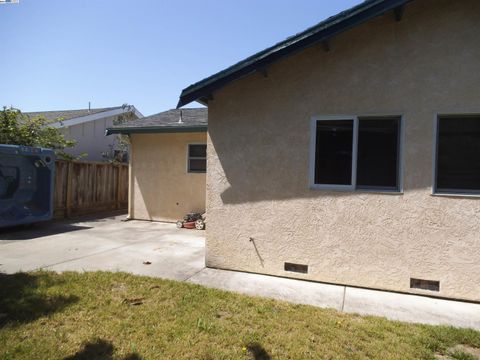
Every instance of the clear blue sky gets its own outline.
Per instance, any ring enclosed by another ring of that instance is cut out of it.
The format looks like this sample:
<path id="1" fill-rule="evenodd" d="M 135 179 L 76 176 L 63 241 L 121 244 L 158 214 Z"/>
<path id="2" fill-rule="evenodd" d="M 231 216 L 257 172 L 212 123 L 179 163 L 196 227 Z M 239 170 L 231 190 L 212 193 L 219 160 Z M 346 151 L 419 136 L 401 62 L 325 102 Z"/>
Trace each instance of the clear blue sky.
<path id="1" fill-rule="evenodd" d="M 0 67 L 1 82 L 0 105 L 12 105 L 25 111 L 85 108 L 90 100 L 93 107 L 107 107 L 127 103 L 135 105 L 145 116 L 175 107 L 180 93 L 183 88 L 232 64 L 360 2 L 355 0 L 150 0 L 21 0 L 19 5 L 0 5 L 0 38 L 1 42 Z"/>

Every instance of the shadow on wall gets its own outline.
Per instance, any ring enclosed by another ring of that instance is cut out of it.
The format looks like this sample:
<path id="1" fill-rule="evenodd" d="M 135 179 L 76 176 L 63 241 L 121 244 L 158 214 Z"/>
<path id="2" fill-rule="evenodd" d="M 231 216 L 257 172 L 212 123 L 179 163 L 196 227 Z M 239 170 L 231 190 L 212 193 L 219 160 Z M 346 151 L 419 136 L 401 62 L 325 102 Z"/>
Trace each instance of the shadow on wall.
<path id="1" fill-rule="evenodd" d="M 119 357 L 114 357 L 114 347 L 112 343 L 102 339 L 98 339 L 94 341 L 84 344 L 83 348 L 73 355 L 64 358 L 64 360 L 111 360 Z M 135 353 L 131 353 L 121 358 L 121 360 L 140 360 L 143 358 Z"/>
<path id="2" fill-rule="evenodd" d="M 13 326 L 28 323 L 44 316 L 61 311 L 70 305 L 78 302 L 79 297 L 71 295 L 67 296 L 61 295 L 50 296 L 45 294 L 45 291 L 38 291 L 39 284 L 42 283 L 42 287 L 51 287 L 56 285 L 62 280 L 53 280 L 46 275 L 42 274 L 35 274 L 17 273 L 12 275 L 0 274 L 0 329 L 6 325 Z"/>
<path id="3" fill-rule="evenodd" d="M 260 117 L 252 119 L 248 114 L 242 114 L 240 109 L 232 118 L 218 121 L 213 120 L 214 126 L 209 127 L 209 135 L 221 166 L 230 186 L 221 195 L 224 204 L 238 204 L 274 200 L 283 200 L 303 198 L 309 198 L 313 199 L 327 196 L 336 198 L 350 196 L 357 196 L 362 192 L 310 190 L 309 185 L 309 161 L 310 129 L 309 116 L 300 114 L 293 116 L 293 110 L 291 123 L 280 123 L 270 120 L 279 117 L 288 118 L 287 114 L 276 113 L 279 110 L 272 109 L 268 119 Z M 404 190 L 426 189 L 428 192 L 432 185 L 431 166 L 431 154 L 422 154 L 422 164 L 413 168 L 404 161 Z M 211 181 L 222 181 L 215 172 L 209 176 Z M 299 117 L 306 120 L 301 123 L 294 121 Z M 409 151 L 405 147 L 402 151 L 405 157 Z M 224 134 L 235 134 L 235 139 Z M 426 144 L 424 148 L 430 148 L 430 144 Z"/>

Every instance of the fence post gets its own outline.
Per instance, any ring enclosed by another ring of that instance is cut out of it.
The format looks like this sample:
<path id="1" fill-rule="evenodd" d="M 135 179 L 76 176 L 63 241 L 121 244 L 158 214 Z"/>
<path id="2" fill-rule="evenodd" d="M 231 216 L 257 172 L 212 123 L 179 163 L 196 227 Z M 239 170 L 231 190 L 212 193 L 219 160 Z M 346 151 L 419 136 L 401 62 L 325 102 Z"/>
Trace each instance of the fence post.
<path id="1" fill-rule="evenodd" d="M 121 206 L 120 202 L 121 192 L 121 175 L 122 167 L 123 166 L 119 165 L 117 166 L 116 167 L 117 171 L 116 172 L 117 177 L 116 186 L 116 207 L 117 211 Z"/>
<path id="2" fill-rule="evenodd" d="M 73 162 L 69 160 L 67 170 L 66 197 L 65 212 L 65 216 L 66 218 L 70 218 L 73 205 Z"/>

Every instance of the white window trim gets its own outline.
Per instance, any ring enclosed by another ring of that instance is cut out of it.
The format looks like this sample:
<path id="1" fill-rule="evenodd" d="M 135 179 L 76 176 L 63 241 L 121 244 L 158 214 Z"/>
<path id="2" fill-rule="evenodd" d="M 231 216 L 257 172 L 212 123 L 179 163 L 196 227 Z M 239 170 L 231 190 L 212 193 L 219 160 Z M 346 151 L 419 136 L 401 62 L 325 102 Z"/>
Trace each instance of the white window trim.
<path id="1" fill-rule="evenodd" d="M 189 153 L 190 146 L 200 145 L 204 146 L 208 146 L 207 145 L 206 143 L 188 143 L 187 146 L 187 152 L 186 156 L 187 160 L 187 165 L 186 167 L 187 173 L 192 174 L 204 174 L 206 173 L 206 169 L 205 171 L 201 171 L 191 170 L 190 167 L 190 160 L 207 160 L 207 157 L 190 157 L 190 151 Z"/>
<path id="2" fill-rule="evenodd" d="M 404 156 L 405 128 L 403 115 L 387 115 L 377 114 L 373 115 L 370 114 L 366 115 L 341 115 L 319 116 L 313 116 L 310 121 L 310 138 L 309 161 L 309 189 L 318 190 L 350 191 L 392 194 L 403 194 L 404 160 Z M 398 185 L 398 189 L 383 189 L 378 187 L 366 188 L 357 188 L 356 180 L 357 172 L 358 144 L 358 136 L 359 118 L 373 118 L 375 117 L 397 117 L 400 119 L 398 159 L 398 177 L 397 181 Z M 315 184 L 315 164 L 316 142 L 316 123 L 323 120 L 353 120 L 354 124 L 353 130 L 352 149 L 352 185 L 324 184 Z"/>
<path id="3" fill-rule="evenodd" d="M 456 113 L 434 113 L 434 128 L 432 166 L 432 195 L 437 196 L 450 197 L 448 196 L 457 197 L 461 197 L 480 198 L 480 191 L 464 190 L 452 189 L 438 190 L 437 185 L 437 166 L 438 156 L 439 134 L 439 126 L 440 118 L 455 117 L 473 117 L 480 116 L 479 112 L 465 113 L 460 112 Z"/>

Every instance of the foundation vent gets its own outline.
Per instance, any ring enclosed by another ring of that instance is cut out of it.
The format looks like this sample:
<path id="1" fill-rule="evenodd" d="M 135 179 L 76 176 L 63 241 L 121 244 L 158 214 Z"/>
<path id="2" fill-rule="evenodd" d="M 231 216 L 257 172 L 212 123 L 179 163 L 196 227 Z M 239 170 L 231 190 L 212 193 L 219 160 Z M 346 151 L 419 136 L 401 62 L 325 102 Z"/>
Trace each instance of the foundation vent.
<path id="1" fill-rule="evenodd" d="M 284 270 L 286 271 L 299 273 L 306 274 L 308 273 L 308 265 L 301 264 L 297 264 L 291 263 L 286 262 L 285 264 L 284 262 Z"/>
<path id="2" fill-rule="evenodd" d="M 439 281 L 427 280 L 411 278 L 410 281 L 410 288 L 414 289 L 418 289 L 438 292 L 440 289 L 440 283 Z"/>

